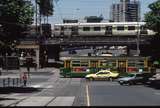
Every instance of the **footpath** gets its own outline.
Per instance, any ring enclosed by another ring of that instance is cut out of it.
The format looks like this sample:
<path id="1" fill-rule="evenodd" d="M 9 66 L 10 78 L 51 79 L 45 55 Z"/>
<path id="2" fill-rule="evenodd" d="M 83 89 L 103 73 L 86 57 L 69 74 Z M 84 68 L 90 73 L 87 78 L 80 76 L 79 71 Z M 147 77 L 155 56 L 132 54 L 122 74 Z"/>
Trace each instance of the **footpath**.
<path id="1" fill-rule="evenodd" d="M 25 68 L 21 68 L 17 70 L 3 70 L 1 71 L 0 80 L 0 87 L 11 87 L 9 86 L 14 87 L 21 87 L 21 86 L 23 83 L 21 79 L 22 79 L 21 76 L 21 74 L 22 76 L 25 71 L 27 74 L 28 75 L 27 69 Z M 35 77 L 39 75 L 41 75 L 41 77 L 45 76 L 46 75 L 54 73 L 55 68 L 45 68 L 39 69 L 31 68 L 29 74 L 31 76 Z"/>
<path id="2" fill-rule="evenodd" d="M 42 80 L 44 81 L 43 85 L 50 86 L 51 86 L 52 83 L 52 88 L 49 87 L 49 88 L 42 89 L 38 87 L 39 88 L 33 87 L 28 86 L 26 87 L 1 87 L 0 90 L 3 92 L 0 92 L 0 107 L 3 106 L 24 106 L 72 106 L 75 99 L 75 96 L 62 96 L 46 95 L 49 94 L 51 90 L 53 92 L 59 83 L 56 82 L 59 77 L 59 70 L 54 68 L 47 68 L 39 69 L 35 70 L 34 68 L 30 70 L 30 72 L 32 75 L 32 76 L 36 77 L 35 80 L 37 84 L 43 84 L 39 82 Z M 9 71 L 3 70 L 2 73 L 1 78 L 4 77 L 9 77 L 18 76 L 20 72 L 26 71 L 26 69 L 24 67 L 23 69 L 17 70 L 7 70 Z M 43 78 L 38 78 L 38 77 L 42 77 L 43 75 Z M 39 80 L 37 83 L 37 77 Z M 55 73 L 53 74 L 50 73 Z M 6 90 L 6 94 L 5 92 Z M 46 75 L 47 74 L 49 75 Z M 8 92 L 9 91 L 11 92 Z"/>

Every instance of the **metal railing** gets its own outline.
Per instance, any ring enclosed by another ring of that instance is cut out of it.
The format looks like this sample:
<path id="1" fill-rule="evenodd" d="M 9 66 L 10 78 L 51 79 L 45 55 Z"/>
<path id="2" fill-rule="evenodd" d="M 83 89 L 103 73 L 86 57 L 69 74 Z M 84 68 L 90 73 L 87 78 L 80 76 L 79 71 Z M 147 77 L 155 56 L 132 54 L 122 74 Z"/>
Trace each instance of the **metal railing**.
<path id="1" fill-rule="evenodd" d="M 23 84 L 23 80 L 22 82 L 21 78 L 15 77 L 3 77 L 5 78 L 1 78 L 0 80 L 2 80 L 2 83 L 3 87 L 21 87 Z"/>

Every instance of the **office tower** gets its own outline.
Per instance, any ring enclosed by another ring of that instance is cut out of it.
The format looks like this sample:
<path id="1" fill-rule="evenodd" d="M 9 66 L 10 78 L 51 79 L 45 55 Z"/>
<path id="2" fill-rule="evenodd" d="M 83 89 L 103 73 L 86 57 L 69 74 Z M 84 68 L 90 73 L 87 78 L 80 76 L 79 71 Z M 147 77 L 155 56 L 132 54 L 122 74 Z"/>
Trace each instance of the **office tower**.
<path id="1" fill-rule="evenodd" d="M 133 1 L 127 0 L 121 0 L 119 1 L 121 2 L 112 4 L 111 9 L 111 13 L 110 11 L 111 16 L 111 18 L 110 16 L 111 21 L 116 22 L 133 22 L 140 21 L 140 2 L 136 0 L 131 0 Z"/>

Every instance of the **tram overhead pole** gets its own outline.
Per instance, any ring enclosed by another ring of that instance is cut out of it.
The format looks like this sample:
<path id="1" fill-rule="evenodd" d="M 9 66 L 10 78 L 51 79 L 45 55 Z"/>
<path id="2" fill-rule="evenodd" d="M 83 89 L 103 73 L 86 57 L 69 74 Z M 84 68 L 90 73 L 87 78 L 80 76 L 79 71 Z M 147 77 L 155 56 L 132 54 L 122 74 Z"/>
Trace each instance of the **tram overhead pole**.
<path id="1" fill-rule="evenodd" d="M 137 23 L 137 56 L 141 55 L 140 54 L 140 29 L 139 20 Z"/>

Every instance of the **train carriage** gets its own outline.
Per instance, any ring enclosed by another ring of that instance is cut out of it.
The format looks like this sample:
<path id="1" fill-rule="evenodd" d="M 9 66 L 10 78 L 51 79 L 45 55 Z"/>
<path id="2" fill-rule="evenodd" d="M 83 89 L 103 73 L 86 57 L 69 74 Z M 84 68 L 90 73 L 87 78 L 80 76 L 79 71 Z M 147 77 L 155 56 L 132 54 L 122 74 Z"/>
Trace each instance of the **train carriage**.
<path id="1" fill-rule="evenodd" d="M 94 37 L 101 36 L 137 36 L 138 32 L 139 32 L 141 36 L 148 36 L 155 35 L 155 32 L 146 28 L 145 26 L 145 22 L 109 22 L 107 23 L 73 23 L 55 24 L 54 27 L 54 36 L 57 37 L 67 37 L 78 36 L 87 37 L 91 37 L 96 36 Z"/>

